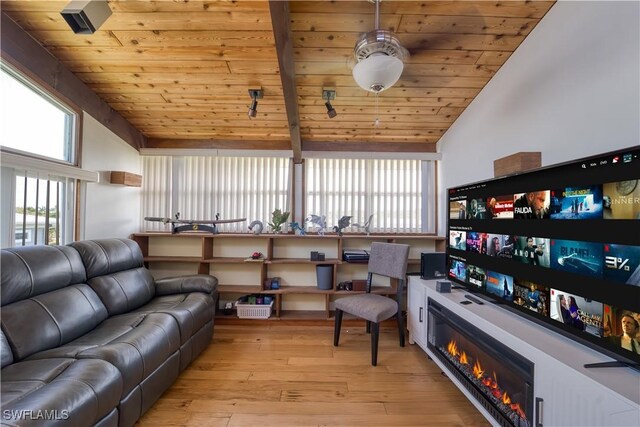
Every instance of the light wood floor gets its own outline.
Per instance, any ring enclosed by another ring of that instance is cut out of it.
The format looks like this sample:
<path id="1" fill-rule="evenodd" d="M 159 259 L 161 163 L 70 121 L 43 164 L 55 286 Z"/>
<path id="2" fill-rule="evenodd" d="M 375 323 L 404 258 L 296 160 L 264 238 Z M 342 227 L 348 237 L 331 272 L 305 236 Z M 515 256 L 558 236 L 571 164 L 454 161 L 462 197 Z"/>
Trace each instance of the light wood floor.
<path id="1" fill-rule="evenodd" d="M 371 367 L 369 337 L 360 326 L 343 326 L 339 348 L 333 347 L 333 328 L 328 326 L 289 326 L 266 321 L 264 325 L 216 325 L 212 344 L 183 372 L 175 383 L 139 422 L 139 426 L 373 426 L 488 426 L 486 421 L 418 346 L 406 344 L 405 348 L 399 347 L 396 328 L 381 327 L 378 367 Z"/>

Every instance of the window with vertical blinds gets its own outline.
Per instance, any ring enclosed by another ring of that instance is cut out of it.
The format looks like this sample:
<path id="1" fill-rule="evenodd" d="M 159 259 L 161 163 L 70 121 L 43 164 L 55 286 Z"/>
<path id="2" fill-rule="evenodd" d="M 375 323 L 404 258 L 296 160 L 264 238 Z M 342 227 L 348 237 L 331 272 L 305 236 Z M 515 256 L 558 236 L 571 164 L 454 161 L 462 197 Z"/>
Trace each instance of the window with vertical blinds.
<path id="1" fill-rule="evenodd" d="M 285 158 L 268 158 L 189 156 L 181 157 L 145 156 L 143 162 L 143 171 L 145 178 L 142 190 L 142 216 L 154 216 L 173 217 L 178 211 L 182 219 L 214 219 L 220 213 L 220 219 L 247 218 L 247 222 L 218 225 L 219 231 L 236 232 L 247 232 L 248 223 L 256 219 L 261 220 L 266 225 L 271 219 L 271 213 L 277 208 L 290 212 L 290 195 L 291 169 L 290 160 Z M 161 223 L 143 221 L 142 230 L 169 230 L 168 226 Z"/>
<path id="2" fill-rule="evenodd" d="M 435 232 L 435 225 L 433 204 L 426 203 L 428 196 L 435 188 L 435 167 L 432 162 L 417 160 L 350 159 L 306 159 L 305 164 L 305 179 L 306 193 L 305 216 L 312 214 L 325 215 L 329 227 L 337 223 L 342 216 L 352 216 L 351 223 L 363 224 L 373 215 L 370 226 L 370 232 L 406 233 Z M 346 231 L 360 231 L 356 228 L 352 227 Z"/>

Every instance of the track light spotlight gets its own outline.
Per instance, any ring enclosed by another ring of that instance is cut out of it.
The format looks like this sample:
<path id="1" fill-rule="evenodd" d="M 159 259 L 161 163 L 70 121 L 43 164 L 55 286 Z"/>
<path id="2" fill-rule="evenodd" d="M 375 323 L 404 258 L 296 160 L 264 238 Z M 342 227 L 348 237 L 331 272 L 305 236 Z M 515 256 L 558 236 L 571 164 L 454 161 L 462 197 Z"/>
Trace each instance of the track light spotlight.
<path id="1" fill-rule="evenodd" d="M 322 99 L 326 100 L 325 105 L 327 109 L 327 114 L 329 118 L 333 118 L 337 116 L 337 114 L 336 110 L 332 106 L 330 101 L 335 98 L 336 94 L 335 90 L 323 90 Z"/>
<path id="2" fill-rule="evenodd" d="M 108 19 L 112 12 L 106 0 L 74 0 L 67 4 L 61 12 L 62 16 L 75 34 L 94 34 L 102 24 Z"/>
<path id="3" fill-rule="evenodd" d="M 249 106 L 248 114 L 249 118 L 255 118 L 257 115 L 257 107 L 258 103 L 257 99 L 262 99 L 263 97 L 263 93 L 262 89 L 249 89 L 249 93 L 252 99 L 252 102 L 250 108 Z"/>

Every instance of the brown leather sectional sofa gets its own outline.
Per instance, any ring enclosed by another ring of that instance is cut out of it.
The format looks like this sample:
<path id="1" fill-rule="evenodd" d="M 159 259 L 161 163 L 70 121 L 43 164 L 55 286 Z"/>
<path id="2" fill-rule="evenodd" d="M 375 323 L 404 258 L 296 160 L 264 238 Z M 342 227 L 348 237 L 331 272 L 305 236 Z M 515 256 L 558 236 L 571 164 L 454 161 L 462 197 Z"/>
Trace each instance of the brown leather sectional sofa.
<path id="1" fill-rule="evenodd" d="M 123 238 L 75 242 L 67 246 L 44 246 L 3 249 L 0 256 L 1 282 L 1 419 L 3 425 L 132 426 L 174 381 L 182 370 L 207 347 L 212 339 L 217 280 L 214 276 L 201 275 L 155 280 L 144 266 L 142 252 L 134 241 Z"/>

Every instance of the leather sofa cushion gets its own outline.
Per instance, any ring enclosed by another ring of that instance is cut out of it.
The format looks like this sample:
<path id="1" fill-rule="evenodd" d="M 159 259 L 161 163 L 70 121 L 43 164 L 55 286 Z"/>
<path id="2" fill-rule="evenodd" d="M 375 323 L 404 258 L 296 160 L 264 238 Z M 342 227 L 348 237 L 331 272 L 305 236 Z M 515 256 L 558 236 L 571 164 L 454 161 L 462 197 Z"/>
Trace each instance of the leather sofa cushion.
<path id="1" fill-rule="evenodd" d="M 15 360 L 21 360 L 36 352 L 51 349 L 67 343 L 81 336 L 90 331 L 107 318 L 107 310 L 93 290 L 87 284 L 79 284 L 70 286 L 14 303 L 3 307 L 0 313 L 2 328 L 10 345 Z"/>
<path id="2" fill-rule="evenodd" d="M 5 249 L 0 253 L 0 275 L 1 299 L 0 304 L 4 306 L 30 297 L 35 296 L 74 284 L 85 282 L 86 278 L 85 270 L 78 252 L 66 246 L 30 246 Z"/>
<path id="3" fill-rule="evenodd" d="M 86 269 L 87 279 L 143 266 L 143 255 L 137 243 L 129 239 L 98 239 L 75 242 L 68 245 L 78 250 Z"/>
<path id="4" fill-rule="evenodd" d="M 155 296 L 155 286 L 153 277 L 147 269 L 142 267 L 132 269 L 109 274 L 93 278 L 89 280 L 88 284 L 98 295 L 106 307 L 110 316 L 126 313 L 137 308 L 150 301 Z"/>
<path id="5" fill-rule="evenodd" d="M 214 315 L 215 307 L 214 301 L 211 295 L 198 292 L 191 293 L 160 296 L 156 297 L 149 303 L 135 310 L 135 313 L 151 313 L 156 312 L 171 315 L 176 321 L 180 331 L 181 345 L 191 338 L 199 329 L 212 319 Z"/>
<path id="6" fill-rule="evenodd" d="M 2 369 L 9 364 L 13 363 L 13 355 L 8 342 L 4 333 L 0 331 L 0 342 L 1 364 Z"/>
<path id="7" fill-rule="evenodd" d="M 118 405 L 122 390 L 122 377 L 115 367 L 101 360 L 78 360 L 61 358 L 57 359 L 33 360 L 19 362 L 2 369 L 1 404 L 3 411 L 3 420 L 11 424 L 44 424 L 42 419 L 34 422 L 29 422 L 29 414 L 34 417 L 46 410 L 58 420 L 48 421 L 48 425 L 92 425 L 107 415 Z"/>
<path id="8" fill-rule="evenodd" d="M 123 397 L 127 394 L 137 385 L 147 377 L 175 352 L 180 348 L 180 333 L 176 322 L 171 315 L 159 313 L 132 313 L 109 318 L 92 331 L 65 345 L 32 355 L 29 360 L 37 359 L 54 358 L 100 359 L 108 362 L 117 367 L 123 377 Z"/>

